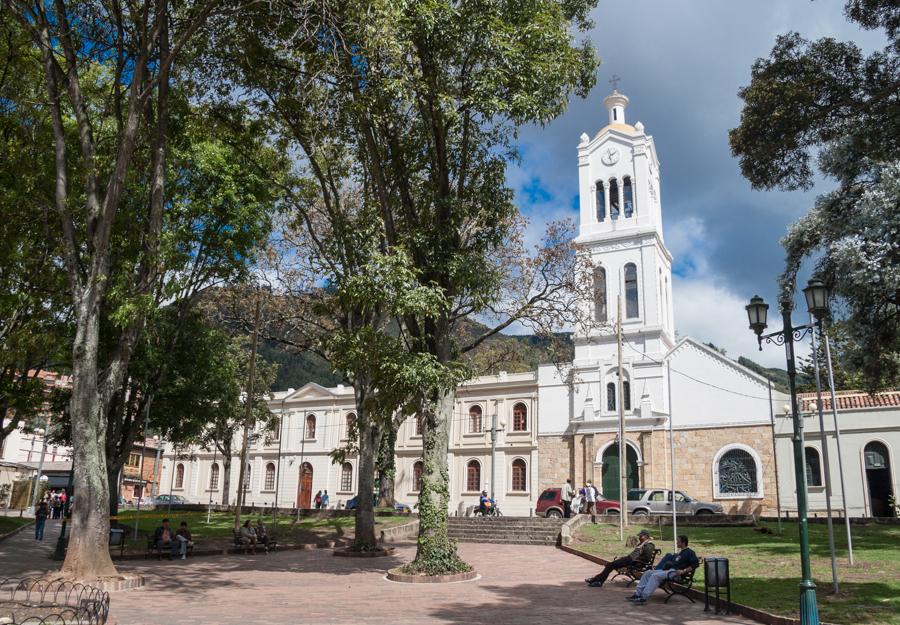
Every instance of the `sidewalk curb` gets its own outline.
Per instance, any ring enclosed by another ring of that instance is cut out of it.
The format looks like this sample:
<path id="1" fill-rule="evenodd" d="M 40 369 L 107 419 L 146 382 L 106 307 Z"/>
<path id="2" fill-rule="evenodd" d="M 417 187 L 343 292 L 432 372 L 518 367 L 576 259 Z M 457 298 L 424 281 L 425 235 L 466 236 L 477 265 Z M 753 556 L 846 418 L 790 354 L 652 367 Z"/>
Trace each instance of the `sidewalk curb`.
<path id="1" fill-rule="evenodd" d="M 228 547 L 230 548 L 193 550 L 188 559 L 207 556 L 248 555 L 254 555 L 263 556 L 284 551 L 300 550 L 333 549 L 337 546 L 335 541 L 325 541 L 322 543 L 281 544 L 276 548 L 267 553 L 261 550 L 255 554 L 247 553 L 241 548 Z M 113 556 L 113 560 L 117 562 L 122 561 L 144 560 L 169 560 L 165 557 L 157 559 L 155 553 L 148 555 L 145 553 L 133 553 L 120 556 Z M 170 560 L 175 561 L 176 557 Z"/>
<path id="2" fill-rule="evenodd" d="M 726 613 L 739 615 L 767 625 L 801 625 L 800 619 L 770 613 L 732 601 L 721 600 L 720 604 L 726 609 Z M 607 560 L 568 546 L 557 546 L 560 550 L 604 566 L 609 563 Z M 705 601 L 704 593 L 694 588 L 684 590 L 687 594 L 696 600 Z M 819 625 L 832 625 L 823 621 Z"/>
<path id="3" fill-rule="evenodd" d="M 34 526 L 34 520 L 29 522 L 5 534 L 0 535 L 0 542 L 2 542 L 9 538 L 10 538 L 27 528 Z"/>

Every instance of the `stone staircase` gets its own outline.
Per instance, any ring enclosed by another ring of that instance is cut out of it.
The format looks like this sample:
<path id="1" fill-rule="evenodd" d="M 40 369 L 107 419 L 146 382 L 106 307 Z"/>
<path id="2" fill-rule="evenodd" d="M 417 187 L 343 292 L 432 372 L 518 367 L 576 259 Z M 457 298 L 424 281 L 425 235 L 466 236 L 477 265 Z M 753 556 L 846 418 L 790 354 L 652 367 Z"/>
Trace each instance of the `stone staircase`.
<path id="1" fill-rule="evenodd" d="M 560 529 L 566 519 L 531 517 L 451 517 L 449 519 L 449 536 L 461 542 L 541 545 L 556 546 Z"/>

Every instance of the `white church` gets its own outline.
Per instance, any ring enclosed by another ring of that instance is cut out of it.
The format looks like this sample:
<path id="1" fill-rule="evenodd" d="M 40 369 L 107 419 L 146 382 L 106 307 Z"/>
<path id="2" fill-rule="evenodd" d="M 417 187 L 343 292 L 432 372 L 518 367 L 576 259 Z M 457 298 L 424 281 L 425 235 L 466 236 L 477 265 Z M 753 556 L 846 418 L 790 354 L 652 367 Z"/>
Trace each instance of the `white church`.
<path id="1" fill-rule="evenodd" d="M 667 488 L 672 482 L 670 456 L 674 444 L 676 489 L 692 497 L 721 503 L 728 513 L 774 514 L 777 508 L 796 510 L 791 444 L 784 419 L 776 420 L 789 397 L 771 389 L 769 381 L 692 338 L 676 339 L 672 292 L 672 257 L 664 240 L 660 183 L 660 165 L 653 140 L 641 123 L 626 122 L 627 97 L 615 91 L 604 100 L 609 122 L 593 135 L 582 134 L 577 149 L 580 202 L 580 228 L 576 243 L 594 261 L 594 298 L 584 304 L 599 322 L 617 323 L 621 301 L 624 377 L 619 398 L 617 338 L 609 332 L 576 335 L 574 360 L 568 368 L 546 365 L 533 372 L 479 377 L 459 387 L 450 436 L 450 513 L 463 513 L 485 489 L 494 495 L 504 514 L 529 516 L 544 488 L 561 485 L 570 477 L 577 486 L 593 480 L 607 498 L 619 498 L 618 409 L 623 402 L 626 432 L 626 478 L 628 487 Z M 357 462 L 353 457 L 334 465 L 328 453 L 344 444 L 355 409 L 351 387 L 328 388 L 312 383 L 300 389 L 275 392 L 270 402 L 271 411 L 281 416 L 279 431 L 257 437 L 250 449 L 246 486 L 248 504 L 309 508 L 316 492 L 328 490 L 331 507 L 342 507 L 357 492 Z M 234 503 L 239 467 L 237 457 L 231 465 L 229 502 L 223 501 L 221 456 L 203 449 L 179 450 L 177 458 L 169 446 L 164 459 L 161 489 L 199 503 Z M 411 416 L 398 433 L 396 499 L 411 506 L 416 503 L 421 479 L 421 433 Z M 856 503 L 851 514 L 873 514 L 865 461 L 848 490 Z M 881 489 L 898 490 L 887 450 L 888 474 L 880 473 Z M 900 446 L 900 431 L 895 428 L 880 438 L 888 450 Z M 812 435 L 808 455 L 815 455 L 822 441 Z M 875 415 L 873 427 L 885 429 L 886 416 Z M 865 434 L 859 438 L 860 455 L 868 443 Z"/>

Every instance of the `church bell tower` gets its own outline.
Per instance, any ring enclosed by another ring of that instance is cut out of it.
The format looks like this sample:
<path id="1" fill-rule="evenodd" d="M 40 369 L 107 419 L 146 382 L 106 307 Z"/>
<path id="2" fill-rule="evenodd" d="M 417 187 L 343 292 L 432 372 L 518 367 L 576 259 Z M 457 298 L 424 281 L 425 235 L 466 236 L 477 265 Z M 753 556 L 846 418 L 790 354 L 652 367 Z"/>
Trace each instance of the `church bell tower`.
<path id="1" fill-rule="evenodd" d="M 643 123 L 628 124 L 625 113 L 630 99 L 615 90 L 603 100 L 608 113 L 608 123 L 592 137 L 585 133 L 581 135 L 578 150 L 580 213 L 579 235 L 575 242 L 580 251 L 588 255 L 593 267 L 593 299 L 585 303 L 599 327 L 575 338 L 575 366 L 588 364 L 613 358 L 616 351 L 615 327 L 619 294 L 622 302 L 622 326 L 624 338 L 635 351 L 627 350 L 631 356 L 642 353 L 654 358 L 662 357 L 674 344 L 674 324 L 672 300 L 671 255 L 665 245 L 663 235 L 660 190 L 660 168 L 652 136 L 645 133 Z"/>

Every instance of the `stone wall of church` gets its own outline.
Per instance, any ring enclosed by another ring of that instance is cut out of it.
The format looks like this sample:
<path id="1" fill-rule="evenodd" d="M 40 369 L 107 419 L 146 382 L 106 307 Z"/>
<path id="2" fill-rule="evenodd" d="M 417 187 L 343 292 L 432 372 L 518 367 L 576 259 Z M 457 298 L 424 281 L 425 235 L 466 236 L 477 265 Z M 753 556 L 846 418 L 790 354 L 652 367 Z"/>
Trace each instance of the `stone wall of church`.
<path id="1" fill-rule="evenodd" d="M 572 472 L 573 461 L 572 436 L 538 436 L 538 453 L 539 461 L 538 480 L 539 484 L 538 495 L 546 488 L 561 487 L 565 480 L 573 477 Z"/>
<path id="2" fill-rule="evenodd" d="M 714 501 L 723 505 L 726 513 L 739 514 L 774 514 L 776 510 L 776 486 L 775 463 L 771 425 L 738 427 L 704 428 L 674 431 L 676 455 L 676 488 L 698 499 Z M 714 491 L 714 462 L 718 452 L 731 445 L 742 445 L 753 449 L 760 459 L 762 476 L 762 497 L 749 499 L 732 499 L 716 498 Z M 779 467 L 779 471 L 790 471 L 792 467 Z"/>
<path id="3" fill-rule="evenodd" d="M 774 514 L 776 509 L 776 486 L 774 460 L 770 425 L 706 428 L 675 430 L 674 435 L 676 462 L 676 488 L 696 499 L 723 504 L 726 513 L 741 514 Z M 602 465 L 595 463 L 602 450 L 616 439 L 616 432 L 597 432 L 570 436 L 540 436 L 538 440 L 540 489 L 561 486 L 567 478 L 572 478 L 577 488 L 589 480 L 602 489 Z M 761 497 L 734 499 L 717 497 L 715 491 L 714 464 L 718 453 L 732 445 L 741 445 L 754 451 L 760 462 L 762 491 Z M 665 429 L 627 432 L 626 439 L 638 453 L 640 486 L 646 488 L 667 488 L 671 482 L 671 470 L 669 434 Z"/>

